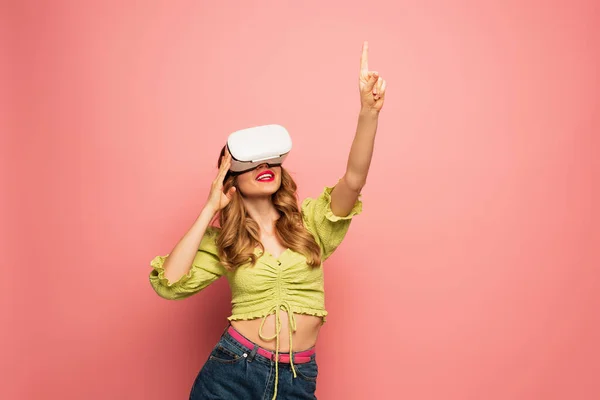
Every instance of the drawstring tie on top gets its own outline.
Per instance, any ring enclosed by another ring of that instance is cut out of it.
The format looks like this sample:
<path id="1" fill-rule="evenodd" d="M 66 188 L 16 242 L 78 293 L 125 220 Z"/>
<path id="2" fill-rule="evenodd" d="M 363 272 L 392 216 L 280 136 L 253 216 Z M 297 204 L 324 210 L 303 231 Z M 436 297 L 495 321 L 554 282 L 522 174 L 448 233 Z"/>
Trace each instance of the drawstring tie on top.
<path id="1" fill-rule="evenodd" d="M 281 301 L 271 307 L 263 319 L 259 329 L 259 335 L 262 340 L 269 341 L 276 338 L 275 367 L 276 372 L 275 379 L 273 400 L 276 399 L 277 394 L 278 380 L 279 343 L 279 335 L 282 326 L 280 318 L 280 310 L 282 309 L 287 312 L 288 316 L 289 334 L 289 347 L 290 365 L 295 379 L 297 376 L 293 363 L 293 355 L 292 336 L 296 329 L 296 324 L 295 317 L 290 305 L 287 301 Z M 269 337 L 265 337 L 262 332 L 267 318 L 274 310 L 276 318 L 276 324 L 275 335 Z"/>

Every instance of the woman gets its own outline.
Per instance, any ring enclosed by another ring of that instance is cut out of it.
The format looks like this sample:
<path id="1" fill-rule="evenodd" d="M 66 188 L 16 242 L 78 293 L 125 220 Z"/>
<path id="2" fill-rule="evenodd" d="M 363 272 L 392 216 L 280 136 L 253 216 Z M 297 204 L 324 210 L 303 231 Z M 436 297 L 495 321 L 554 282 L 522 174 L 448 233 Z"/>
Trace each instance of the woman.
<path id="1" fill-rule="evenodd" d="M 158 256 L 151 263 L 150 283 L 160 296 L 169 299 L 185 298 L 202 290 L 221 276 L 226 276 L 231 287 L 233 308 L 229 324 L 196 378 L 189 399 L 315 399 L 317 371 L 315 346 L 320 328 L 325 320 L 322 262 L 330 256 L 343 239 L 353 216 L 362 212 L 360 193 L 365 184 L 372 156 L 379 114 L 384 102 L 386 83 L 377 73 L 369 71 L 367 61 L 368 45 L 365 41 L 362 51 L 359 84 L 361 106 L 356 133 L 350 152 L 346 172 L 334 187 L 328 187 L 315 199 L 307 198 L 299 206 L 296 200 L 296 184 L 282 166 L 261 165 L 254 169 L 240 174 L 230 173 L 231 155 L 224 148 L 221 153 L 218 174 L 213 182 L 208 199 L 197 220 L 168 256 Z M 218 214 L 220 228 L 210 226 L 211 222 Z"/>

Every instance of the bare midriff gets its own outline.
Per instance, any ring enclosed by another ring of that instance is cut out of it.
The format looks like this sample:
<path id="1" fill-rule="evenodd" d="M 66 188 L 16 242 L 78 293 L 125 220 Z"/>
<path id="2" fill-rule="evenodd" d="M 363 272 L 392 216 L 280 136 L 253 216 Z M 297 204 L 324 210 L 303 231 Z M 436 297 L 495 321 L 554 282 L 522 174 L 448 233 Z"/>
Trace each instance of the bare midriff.
<path id="1" fill-rule="evenodd" d="M 294 314 L 296 323 L 296 330 L 293 334 L 293 351 L 295 352 L 307 350 L 315 346 L 322 323 L 322 317 L 302 314 Z M 269 341 L 263 340 L 259 335 L 259 330 L 264 318 L 257 318 L 250 320 L 235 320 L 231 321 L 231 325 L 239 332 L 248 339 L 263 348 L 274 351 L 276 350 L 276 338 Z M 281 329 L 279 333 L 279 353 L 286 353 L 290 351 L 289 336 L 289 325 L 288 314 L 284 311 L 280 311 Z M 271 337 L 275 335 L 276 321 L 275 314 L 267 316 L 262 332 L 264 337 Z"/>

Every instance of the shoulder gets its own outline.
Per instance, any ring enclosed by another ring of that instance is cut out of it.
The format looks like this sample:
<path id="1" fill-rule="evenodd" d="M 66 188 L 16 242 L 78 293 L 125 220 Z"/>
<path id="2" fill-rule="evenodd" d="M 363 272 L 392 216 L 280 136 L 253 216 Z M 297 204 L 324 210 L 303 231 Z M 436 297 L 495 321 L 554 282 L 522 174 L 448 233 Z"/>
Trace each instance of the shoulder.
<path id="1" fill-rule="evenodd" d="M 331 194 L 335 186 L 325 186 L 317 196 L 304 198 L 301 202 L 301 211 L 304 213 L 309 212 L 314 205 L 322 204 L 328 206 L 331 202 Z"/>
<path id="2" fill-rule="evenodd" d="M 217 253 L 217 239 L 220 233 L 221 229 L 217 227 L 213 226 L 208 226 L 203 236 L 200 244 L 199 249 L 212 253 Z"/>

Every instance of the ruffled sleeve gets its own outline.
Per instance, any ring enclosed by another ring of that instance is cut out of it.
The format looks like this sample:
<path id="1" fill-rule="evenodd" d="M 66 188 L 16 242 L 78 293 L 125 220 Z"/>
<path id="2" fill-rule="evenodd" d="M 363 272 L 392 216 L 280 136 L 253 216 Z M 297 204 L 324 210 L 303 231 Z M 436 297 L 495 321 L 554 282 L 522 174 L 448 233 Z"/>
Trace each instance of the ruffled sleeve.
<path id="1" fill-rule="evenodd" d="M 312 233 L 322 250 L 322 256 L 324 260 L 331 256 L 335 250 L 342 242 L 349 228 L 352 218 L 362 212 L 362 202 L 359 196 L 350 213 L 346 216 L 338 216 L 334 214 L 331 208 L 331 194 L 334 187 L 325 187 L 322 193 L 316 199 L 310 198 L 306 198 L 302 203 L 301 208 L 304 224 L 308 230 Z"/>
<path id="2" fill-rule="evenodd" d="M 152 269 L 149 276 L 150 283 L 152 287 L 160 297 L 172 300 L 185 298 L 197 293 L 208 286 L 226 273 L 226 269 L 221 265 L 217 252 L 217 248 L 215 239 L 218 234 L 217 228 L 209 227 L 201 241 L 200 245 L 189 272 L 181 277 L 177 282 L 170 282 L 164 275 L 164 263 L 169 255 L 161 256 L 157 256 L 151 261 L 150 265 Z"/>

